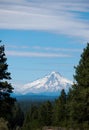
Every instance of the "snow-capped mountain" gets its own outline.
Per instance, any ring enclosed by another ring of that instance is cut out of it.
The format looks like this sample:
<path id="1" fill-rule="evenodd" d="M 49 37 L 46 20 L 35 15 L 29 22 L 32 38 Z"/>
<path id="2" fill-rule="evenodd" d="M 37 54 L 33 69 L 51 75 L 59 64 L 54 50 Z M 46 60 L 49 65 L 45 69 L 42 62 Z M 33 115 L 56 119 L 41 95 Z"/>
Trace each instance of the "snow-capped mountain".
<path id="1" fill-rule="evenodd" d="M 69 91 L 68 90 L 70 86 L 71 88 L 72 82 L 63 77 L 57 72 L 53 72 L 51 73 L 47 76 L 46 76 L 43 78 L 37 80 L 30 83 L 28 83 L 21 87 L 21 89 L 17 90 L 15 90 L 15 92 L 21 94 L 25 95 L 33 93 L 34 94 L 47 94 L 45 95 L 50 94 L 55 94 L 53 95 L 58 94 L 60 93 L 62 89 L 65 89 L 65 91 Z"/>

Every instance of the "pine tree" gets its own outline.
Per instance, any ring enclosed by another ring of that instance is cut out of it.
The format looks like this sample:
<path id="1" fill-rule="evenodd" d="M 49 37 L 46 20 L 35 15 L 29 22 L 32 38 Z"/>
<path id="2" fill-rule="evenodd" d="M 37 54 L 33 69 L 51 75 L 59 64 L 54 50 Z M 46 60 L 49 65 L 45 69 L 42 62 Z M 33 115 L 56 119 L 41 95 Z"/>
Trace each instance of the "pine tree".
<path id="1" fill-rule="evenodd" d="M 71 95 L 70 108 L 70 118 L 71 124 L 77 124 L 83 127 L 89 127 L 89 44 L 87 44 L 87 46 L 84 50 L 81 56 L 81 58 L 79 62 L 79 66 L 78 64 L 76 68 L 75 66 L 75 74 L 74 76 L 75 82 L 72 87 Z"/>
<path id="2" fill-rule="evenodd" d="M 61 92 L 61 94 L 57 100 L 55 100 L 55 102 L 53 110 L 53 125 L 58 126 L 62 126 L 66 125 L 66 94 L 64 88 Z"/>
<path id="3" fill-rule="evenodd" d="M 35 129 L 40 128 L 41 124 L 42 125 L 40 121 L 39 123 L 38 114 L 38 107 L 36 105 L 32 105 L 27 113 L 26 112 L 25 119 L 23 125 L 22 130 L 37 130 Z"/>
<path id="4" fill-rule="evenodd" d="M 40 106 L 39 111 L 39 122 L 44 126 L 50 126 L 52 123 L 52 103 L 49 101 L 48 101 L 44 103 Z"/>
<path id="5" fill-rule="evenodd" d="M 10 116 L 11 110 L 14 104 L 15 100 L 15 99 L 11 97 L 11 93 L 13 92 L 13 88 L 11 84 L 6 81 L 11 79 L 10 74 L 7 70 L 8 70 L 8 64 L 6 63 L 7 59 L 4 50 L 5 52 L 5 48 L 4 45 L 1 45 L 0 48 L 0 117 L 9 118 Z"/>
<path id="6" fill-rule="evenodd" d="M 46 115 L 45 114 L 46 118 L 45 122 L 47 126 L 50 126 L 52 123 L 52 105 L 50 101 L 48 101 L 45 103 L 45 107 Z"/>

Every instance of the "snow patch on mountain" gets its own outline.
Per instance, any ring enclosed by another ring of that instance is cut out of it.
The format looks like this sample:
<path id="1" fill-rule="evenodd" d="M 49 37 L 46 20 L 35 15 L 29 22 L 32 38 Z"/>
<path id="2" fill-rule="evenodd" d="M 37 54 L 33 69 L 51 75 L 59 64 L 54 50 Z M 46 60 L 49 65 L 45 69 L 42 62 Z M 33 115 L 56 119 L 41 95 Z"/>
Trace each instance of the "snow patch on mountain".
<path id="1" fill-rule="evenodd" d="M 65 89 L 65 91 L 69 91 L 68 90 L 70 86 L 71 88 L 72 82 L 68 80 L 62 76 L 61 77 L 60 73 L 56 72 L 53 72 L 43 78 L 37 80 L 30 83 L 28 83 L 21 87 L 20 89 L 16 90 L 15 89 L 15 93 L 23 94 L 24 95 L 32 93 L 35 94 L 40 94 L 45 93 L 45 94 L 49 93 L 47 94 L 52 93 L 60 93 L 62 89 Z"/>

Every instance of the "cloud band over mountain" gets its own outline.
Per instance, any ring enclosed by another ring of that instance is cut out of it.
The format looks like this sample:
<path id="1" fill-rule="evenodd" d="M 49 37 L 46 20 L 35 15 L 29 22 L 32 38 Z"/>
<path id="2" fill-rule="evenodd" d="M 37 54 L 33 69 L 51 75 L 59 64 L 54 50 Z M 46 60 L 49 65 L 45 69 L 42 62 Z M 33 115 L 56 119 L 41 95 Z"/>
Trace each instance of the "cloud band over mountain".
<path id="1" fill-rule="evenodd" d="M 32 0 L 34 1 L 27 0 L 29 1 L 23 0 L 19 0 L 14 1 L 8 0 L 0 0 L 0 28 L 3 29 L 18 29 L 33 30 L 50 31 L 56 33 L 63 34 L 72 37 L 83 38 L 81 39 L 89 40 L 89 19 L 86 19 L 86 14 L 88 14 L 89 12 L 89 2 L 88 0 L 82 1 L 84 0 L 70 0 L 63 1 L 59 0 L 50 0 L 46 1 L 40 0 Z"/>

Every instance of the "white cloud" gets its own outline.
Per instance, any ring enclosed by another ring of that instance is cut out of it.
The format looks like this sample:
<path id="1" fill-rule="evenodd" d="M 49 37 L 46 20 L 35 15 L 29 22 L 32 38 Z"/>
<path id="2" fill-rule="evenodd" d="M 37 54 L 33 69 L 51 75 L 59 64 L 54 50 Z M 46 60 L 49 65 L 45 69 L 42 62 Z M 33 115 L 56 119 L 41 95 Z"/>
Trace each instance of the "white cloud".
<path id="1" fill-rule="evenodd" d="M 31 47 L 37 50 L 41 50 L 50 51 L 55 51 L 56 52 L 60 51 L 63 52 L 61 51 L 66 52 L 82 52 L 82 49 L 78 49 L 68 48 L 57 48 L 53 47 L 55 48 L 49 47 L 45 47 L 37 46 L 33 46 L 35 47 Z"/>
<path id="2" fill-rule="evenodd" d="M 89 14 L 89 2 L 87 2 L 87 0 L 84 2 L 82 0 L 76 1 L 78 0 L 75 0 L 75 2 L 72 0 L 67 0 L 62 2 L 61 0 L 55 0 L 49 1 L 51 0 L 45 1 L 41 0 L 33 1 L 34 2 L 23 0 L 19 0 L 14 1 L 8 0 L 0 0 L 0 28 L 3 29 L 15 29 L 40 30 L 52 31 L 53 32 L 66 35 L 73 37 L 77 37 L 81 39 L 88 40 L 89 40 L 89 19 L 84 19 L 80 17 L 82 14 L 82 12 L 88 12 Z"/>
<path id="3" fill-rule="evenodd" d="M 38 50 L 41 52 L 44 51 L 48 51 L 51 52 L 49 51 L 56 52 L 60 51 L 63 52 L 81 52 L 84 50 L 80 49 L 67 48 L 63 48 L 49 47 L 35 46 L 28 46 L 22 45 L 24 46 L 12 45 L 8 45 L 6 46 L 7 50 L 10 49 L 16 49 L 23 50 L 21 49 L 27 50 L 25 49 L 29 49 L 33 50 L 31 49 L 39 51 Z"/>
<path id="4" fill-rule="evenodd" d="M 7 50 L 8 48 L 15 49 L 27 49 L 32 48 L 30 46 L 22 45 L 23 46 L 13 45 L 6 45 Z"/>
<path id="5" fill-rule="evenodd" d="M 54 53 L 47 53 L 33 52 L 27 52 L 13 51 L 6 51 L 6 55 L 10 56 L 14 56 L 25 57 L 38 57 L 42 58 L 40 57 L 45 58 L 52 58 L 65 57 L 63 58 L 67 57 L 66 58 L 72 57 L 70 55 L 66 54 L 60 54 L 56 53 L 58 54 Z"/>

